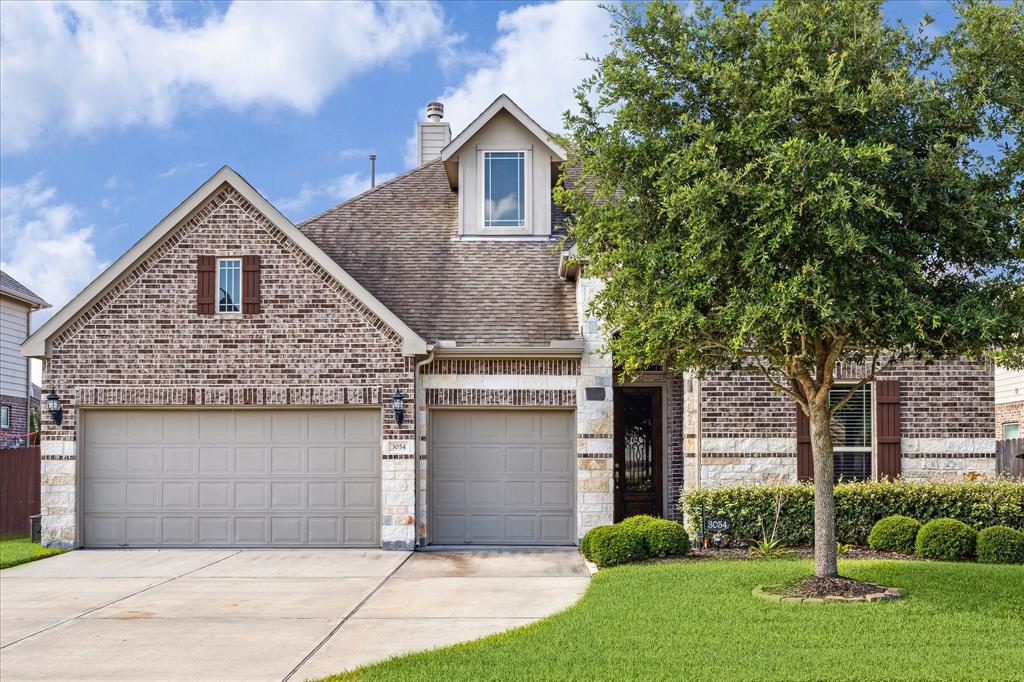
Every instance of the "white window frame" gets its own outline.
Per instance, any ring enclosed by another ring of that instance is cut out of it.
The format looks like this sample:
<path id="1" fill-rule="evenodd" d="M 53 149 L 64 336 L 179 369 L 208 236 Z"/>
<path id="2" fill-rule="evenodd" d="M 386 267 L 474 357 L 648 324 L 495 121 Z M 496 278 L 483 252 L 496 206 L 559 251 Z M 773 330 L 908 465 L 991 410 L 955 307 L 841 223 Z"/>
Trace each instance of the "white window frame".
<path id="1" fill-rule="evenodd" d="M 244 287 L 242 269 L 242 257 L 228 257 L 216 258 L 215 265 L 215 293 L 214 310 L 217 315 L 231 316 L 241 315 L 242 311 L 242 299 Z M 239 279 L 238 284 L 239 297 L 237 302 L 238 310 L 224 311 L 220 310 L 221 272 L 221 263 L 230 261 L 238 262 L 238 275 Z"/>
<path id="2" fill-rule="evenodd" d="M 10 428 L 10 407 L 5 405 L 0 407 L 0 428 L 6 429 Z"/>
<path id="3" fill-rule="evenodd" d="M 532 155 L 530 149 L 509 149 L 497 148 L 478 150 L 479 188 L 479 224 L 482 231 L 489 232 L 518 233 L 531 233 L 533 228 L 532 221 L 533 208 L 532 203 Z M 518 153 L 523 155 L 524 179 L 524 220 L 522 226 L 487 226 L 486 221 L 486 156 L 493 153 Z"/>
<path id="4" fill-rule="evenodd" d="M 869 446 L 833 446 L 834 454 L 840 452 L 856 452 L 867 453 L 870 469 L 867 480 L 877 480 L 878 470 L 876 438 L 877 440 L 877 419 L 875 399 L 876 395 L 873 382 L 868 382 L 858 390 L 866 389 L 870 392 L 869 396 L 870 430 Z M 834 383 L 831 390 L 850 389 L 858 383 L 857 381 L 839 381 Z"/>

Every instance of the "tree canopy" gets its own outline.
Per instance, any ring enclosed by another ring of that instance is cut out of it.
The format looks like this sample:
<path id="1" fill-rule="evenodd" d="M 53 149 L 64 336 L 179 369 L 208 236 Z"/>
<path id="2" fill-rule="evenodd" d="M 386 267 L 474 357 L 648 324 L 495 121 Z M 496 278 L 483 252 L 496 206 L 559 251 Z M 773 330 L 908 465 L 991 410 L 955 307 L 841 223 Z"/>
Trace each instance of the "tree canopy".
<path id="1" fill-rule="evenodd" d="M 1021 4 L 957 3 L 961 21 L 949 34 L 936 38 L 883 19 L 880 0 L 784 0 L 755 9 L 742 2 L 697 4 L 688 15 L 676 3 L 659 1 L 615 9 L 611 51 L 576 92 L 580 113 L 566 116 L 568 148 L 579 179 L 558 191 L 574 218 L 571 234 L 591 273 L 607 280 L 594 308 L 614 332 L 608 348 L 626 371 L 664 362 L 672 369 L 754 368 L 789 393 L 801 376 L 817 385 L 837 362 L 973 356 L 1000 350 L 1009 362 L 1020 361 L 1024 307 L 1020 189 L 1024 167 L 1024 15 Z"/>

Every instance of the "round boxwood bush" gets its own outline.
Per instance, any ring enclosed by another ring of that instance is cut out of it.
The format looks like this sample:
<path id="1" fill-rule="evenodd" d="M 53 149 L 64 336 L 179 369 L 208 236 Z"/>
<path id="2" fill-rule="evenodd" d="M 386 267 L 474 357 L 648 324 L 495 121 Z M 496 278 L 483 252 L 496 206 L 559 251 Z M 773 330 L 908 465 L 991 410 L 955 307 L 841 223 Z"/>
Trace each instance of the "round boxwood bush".
<path id="1" fill-rule="evenodd" d="M 915 519 L 900 515 L 892 515 L 884 518 L 875 523 L 868 536 L 868 544 L 871 549 L 879 551 L 887 551 L 911 554 L 915 552 L 915 543 L 921 524 Z"/>
<path id="2" fill-rule="evenodd" d="M 961 521 L 949 518 L 939 518 L 931 521 L 923 525 L 917 535 L 915 546 L 918 555 L 931 559 L 952 561 L 968 559 L 974 554 L 977 534 L 975 530 Z"/>
<path id="3" fill-rule="evenodd" d="M 640 561 L 649 558 L 649 550 L 646 542 L 639 528 L 634 525 L 618 524 L 596 528 L 588 544 L 589 558 L 599 566 L 606 567 Z"/>
<path id="4" fill-rule="evenodd" d="M 646 542 L 651 556 L 660 557 L 686 555 L 690 549 L 689 537 L 684 527 L 675 521 L 663 519 L 656 519 L 639 527 Z"/>
<path id="5" fill-rule="evenodd" d="M 977 558 L 980 563 L 1024 564 L 1024 533 L 1015 530 L 1004 526 L 994 526 L 980 531 L 977 536 Z"/>
<path id="6" fill-rule="evenodd" d="M 579 545 L 579 551 L 585 558 L 592 561 L 590 549 L 593 537 L 603 528 L 609 527 L 607 526 L 599 526 L 587 531 L 581 539 Z"/>

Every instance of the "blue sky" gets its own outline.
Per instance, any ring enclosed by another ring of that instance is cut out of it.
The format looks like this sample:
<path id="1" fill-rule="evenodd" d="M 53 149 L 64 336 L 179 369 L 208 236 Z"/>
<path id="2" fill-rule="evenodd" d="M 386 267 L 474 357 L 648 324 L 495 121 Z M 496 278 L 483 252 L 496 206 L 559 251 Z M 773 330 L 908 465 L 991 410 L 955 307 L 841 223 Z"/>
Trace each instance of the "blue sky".
<path id="1" fill-rule="evenodd" d="M 545 127 L 560 129 L 560 113 L 571 105 L 571 90 L 590 69 L 580 57 L 604 50 L 607 14 L 591 2 L 423 2 L 410 4 L 312 3 L 291 4 L 214 2 L 133 4 L 4 3 L 0 18 L 0 226 L 0 256 L 4 269 L 59 307 L 225 163 L 234 167 L 294 222 L 311 216 L 368 187 L 368 153 L 377 153 L 379 179 L 411 168 L 410 139 L 428 101 L 441 98 L 456 133 L 501 92 L 506 92 Z M 944 30 L 954 18 L 946 2 L 905 2 L 889 2 L 886 14 L 915 25 L 926 12 L 937 18 L 933 30 Z"/>

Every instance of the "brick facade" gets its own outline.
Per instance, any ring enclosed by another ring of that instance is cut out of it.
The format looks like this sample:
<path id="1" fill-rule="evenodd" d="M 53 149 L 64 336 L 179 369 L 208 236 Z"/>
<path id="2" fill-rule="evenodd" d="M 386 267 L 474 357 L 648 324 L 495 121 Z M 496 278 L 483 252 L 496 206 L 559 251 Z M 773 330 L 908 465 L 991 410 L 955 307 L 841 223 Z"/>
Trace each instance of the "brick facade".
<path id="1" fill-rule="evenodd" d="M 401 338 L 235 191 L 229 188 L 216 195 L 158 246 L 142 263 L 121 277 L 103 296 L 53 339 L 51 357 L 44 362 L 44 385 L 54 387 L 64 406 L 63 424 L 57 427 L 46 412 L 43 416 L 44 502 L 44 539 L 57 545 L 75 542 L 73 491 L 57 485 L 67 477 L 67 462 L 75 460 L 79 409 L 103 406 L 310 406 L 381 405 L 383 457 L 412 461 L 412 420 L 399 427 L 389 404 L 395 389 L 413 395 L 413 359 L 401 356 Z M 196 258 L 201 255 L 227 256 L 260 255 L 262 312 L 229 316 L 196 314 Z M 387 491 L 382 496 L 383 518 L 411 525 L 411 507 Z M 412 530 L 396 532 L 385 524 L 384 542 L 412 540 Z M 49 479 L 47 462 L 61 462 L 51 467 Z"/>

